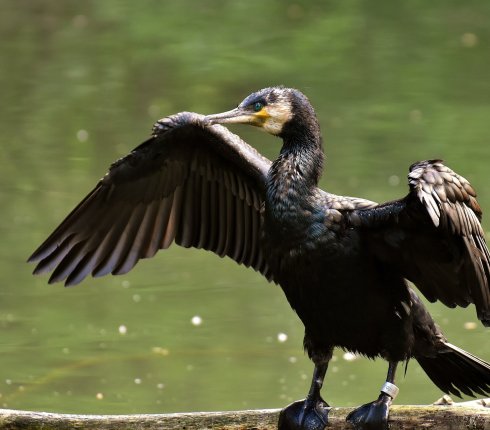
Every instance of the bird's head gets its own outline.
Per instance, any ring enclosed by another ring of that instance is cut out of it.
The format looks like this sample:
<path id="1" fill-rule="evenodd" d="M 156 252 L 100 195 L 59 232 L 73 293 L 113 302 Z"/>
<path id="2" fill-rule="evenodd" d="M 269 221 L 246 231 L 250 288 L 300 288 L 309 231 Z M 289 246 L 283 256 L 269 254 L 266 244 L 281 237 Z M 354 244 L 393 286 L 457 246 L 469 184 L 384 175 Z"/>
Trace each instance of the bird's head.
<path id="1" fill-rule="evenodd" d="M 295 101 L 299 98 L 307 100 L 305 96 L 297 90 L 281 87 L 270 87 L 258 91 L 251 94 L 242 101 L 235 109 L 222 113 L 206 116 L 205 120 L 212 124 L 248 124 L 256 126 L 273 135 L 281 135 L 285 125 L 292 120 L 295 114 Z"/>

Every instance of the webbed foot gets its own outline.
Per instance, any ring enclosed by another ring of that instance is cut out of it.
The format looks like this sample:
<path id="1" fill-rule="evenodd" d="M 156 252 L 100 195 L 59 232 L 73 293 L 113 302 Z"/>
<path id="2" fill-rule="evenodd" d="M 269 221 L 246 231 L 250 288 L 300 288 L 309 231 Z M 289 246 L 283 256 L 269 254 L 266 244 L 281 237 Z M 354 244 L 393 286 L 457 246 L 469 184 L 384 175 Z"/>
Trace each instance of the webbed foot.
<path id="1" fill-rule="evenodd" d="M 346 420 L 352 424 L 356 430 L 388 430 L 388 422 L 389 408 L 392 402 L 392 398 L 385 393 L 381 393 L 377 400 L 361 406 L 352 412 L 347 416 Z"/>
<path id="2" fill-rule="evenodd" d="M 294 402 L 282 410 L 279 417 L 278 428 L 280 430 L 324 430 L 328 423 L 328 414 L 330 409 L 328 404 L 320 398 L 317 402 L 313 402 L 307 399 Z"/>

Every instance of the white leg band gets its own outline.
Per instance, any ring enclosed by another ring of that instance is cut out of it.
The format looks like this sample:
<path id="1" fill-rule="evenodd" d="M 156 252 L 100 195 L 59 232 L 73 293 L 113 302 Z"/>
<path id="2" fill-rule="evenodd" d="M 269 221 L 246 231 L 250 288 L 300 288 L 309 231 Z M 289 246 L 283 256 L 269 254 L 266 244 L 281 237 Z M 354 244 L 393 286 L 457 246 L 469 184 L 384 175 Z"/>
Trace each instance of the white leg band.
<path id="1" fill-rule="evenodd" d="M 399 392 L 399 388 L 396 385 L 389 382 L 385 382 L 381 388 L 381 392 L 386 394 L 392 398 L 393 399 L 395 399 Z"/>

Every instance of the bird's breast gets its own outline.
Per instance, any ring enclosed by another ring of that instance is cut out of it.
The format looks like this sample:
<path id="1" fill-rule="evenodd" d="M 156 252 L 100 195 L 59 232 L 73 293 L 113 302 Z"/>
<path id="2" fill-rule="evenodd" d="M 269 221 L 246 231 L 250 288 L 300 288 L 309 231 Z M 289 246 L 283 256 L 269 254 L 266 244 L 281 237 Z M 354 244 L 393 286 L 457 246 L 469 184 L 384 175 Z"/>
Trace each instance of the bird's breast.
<path id="1" fill-rule="evenodd" d="M 328 258 L 329 254 L 337 254 L 339 246 L 343 241 L 340 237 L 344 235 L 339 229 L 339 225 L 331 225 L 324 209 L 302 204 L 296 200 L 295 204 L 268 205 L 264 207 L 262 240 L 269 266 L 277 273 L 288 273 L 288 268 L 300 264 L 305 267 L 314 261 L 318 261 Z"/>

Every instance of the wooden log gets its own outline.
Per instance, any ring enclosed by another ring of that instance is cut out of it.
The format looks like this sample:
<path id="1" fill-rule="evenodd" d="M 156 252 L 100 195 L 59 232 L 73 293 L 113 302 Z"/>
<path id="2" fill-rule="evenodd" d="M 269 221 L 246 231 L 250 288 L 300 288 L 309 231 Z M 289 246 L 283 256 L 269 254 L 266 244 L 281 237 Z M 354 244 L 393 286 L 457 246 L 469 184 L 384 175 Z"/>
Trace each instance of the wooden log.
<path id="1" fill-rule="evenodd" d="M 280 410 L 253 410 L 226 412 L 209 412 L 132 415 L 80 415 L 0 409 L 0 430 L 71 430 L 123 430 L 133 429 L 138 430 L 205 430 L 209 429 L 230 430 L 276 430 Z M 490 430 L 490 399 L 470 402 L 438 404 L 429 406 L 393 406 L 390 410 L 390 430 L 426 429 L 435 430 Z M 329 417 L 329 430 L 353 429 L 351 425 L 345 421 L 347 414 L 355 408 L 332 408 Z"/>

